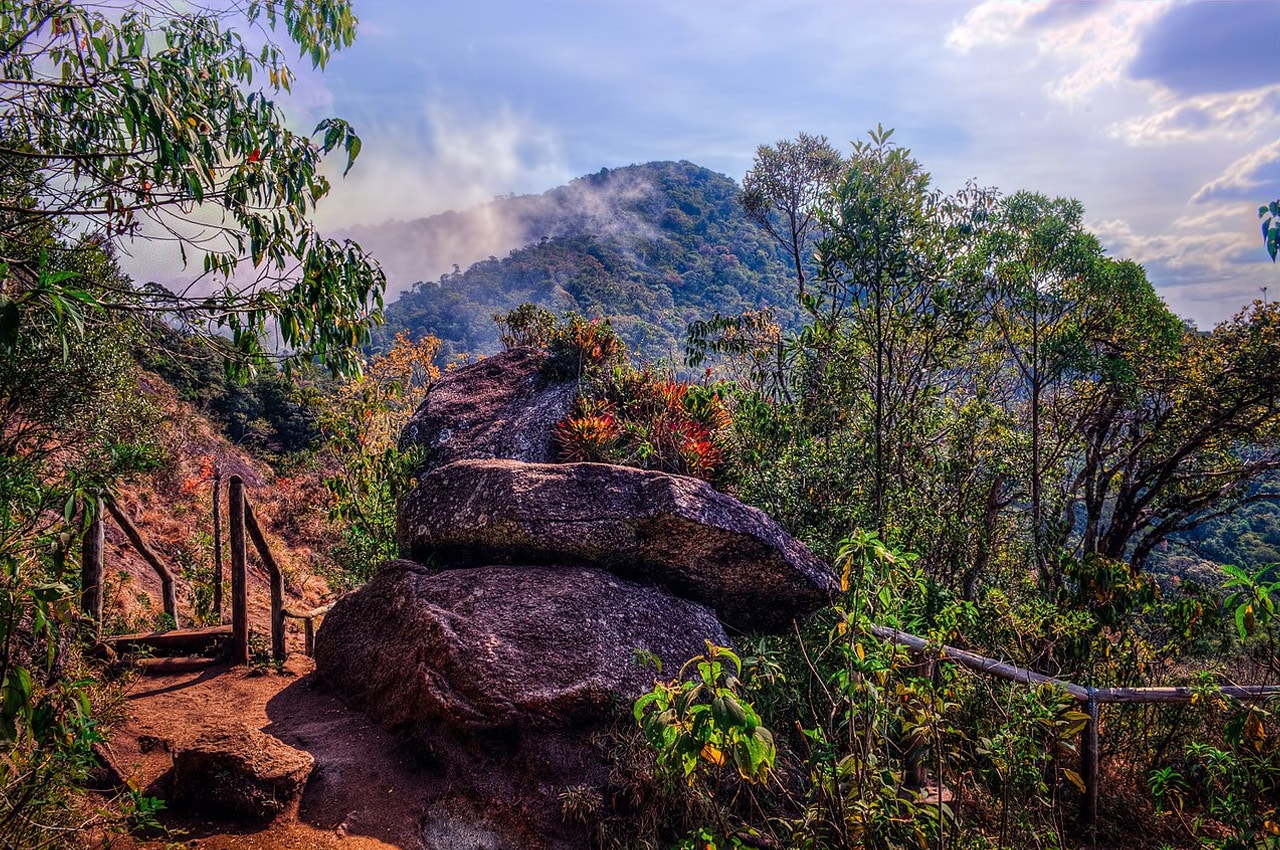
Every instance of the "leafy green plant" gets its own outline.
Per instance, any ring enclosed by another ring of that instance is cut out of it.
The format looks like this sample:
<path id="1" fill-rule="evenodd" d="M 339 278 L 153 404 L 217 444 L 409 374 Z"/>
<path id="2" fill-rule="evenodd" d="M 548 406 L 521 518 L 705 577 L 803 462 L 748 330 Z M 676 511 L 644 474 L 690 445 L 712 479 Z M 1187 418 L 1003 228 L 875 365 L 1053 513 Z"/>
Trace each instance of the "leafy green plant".
<path id="1" fill-rule="evenodd" d="M 705 655 L 687 661 L 676 680 L 658 683 L 653 690 L 638 699 L 633 710 L 635 718 L 658 753 L 659 764 L 664 768 L 679 773 L 691 783 L 697 779 L 700 772 L 717 772 L 730 763 L 742 779 L 755 784 L 766 781 L 777 757 L 772 735 L 744 695 L 742 679 L 744 665 L 738 655 L 729 649 L 709 644 Z"/>

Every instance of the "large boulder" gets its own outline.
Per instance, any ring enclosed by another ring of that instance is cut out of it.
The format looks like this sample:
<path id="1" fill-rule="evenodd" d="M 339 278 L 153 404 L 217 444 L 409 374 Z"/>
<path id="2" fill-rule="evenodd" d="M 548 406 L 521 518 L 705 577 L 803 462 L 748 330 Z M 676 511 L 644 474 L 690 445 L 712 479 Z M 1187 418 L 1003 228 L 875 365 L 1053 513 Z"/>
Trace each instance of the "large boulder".
<path id="1" fill-rule="evenodd" d="M 830 601 L 839 584 L 828 566 L 761 512 L 717 491 L 700 479 L 605 464 L 535 464 L 501 460 L 465 460 L 431 471 L 406 498 L 399 514 L 400 549 L 414 560 L 445 569 L 490 564 L 582 564 L 602 567 L 621 577 L 661 586 L 678 596 L 712 607 L 723 622 L 742 631 L 778 631 Z"/>
<path id="2" fill-rule="evenodd" d="M 636 663 L 637 649 L 658 656 L 670 676 L 710 641 L 723 645 L 729 640 L 712 612 L 697 604 L 676 598 L 657 588 L 636 585 L 601 570 L 578 567 L 492 566 L 432 573 L 413 563 L 398 561 L 385 566 L 366 586 L 340 600 L 324 619 L 315 641 L 316 672 L 348 701 L 388 727 L 421 727 L 437 723 L 465 730 L 522 729 L 599 723 L 621 700 L 625 706 L 652 685 L 655 672 Z"/>
<path id="3" fill-rule="evenodd" d="M 197 809 L 254 820 L 270 820 L 288 809 L 299 798 L 314 767 L 314 759 L 309 753 L 290 747 L 278 739 L 243 723 L 210 726 L 196 730 L 173 746 L 172 796 L 175 801 Z"/>
<path id="4" fill-rule="evenodd" d="M 569 414 L 578 390 L 578 380 L 552 376 L 546 368 L 547 355 L 537 348 L 514 348 L 444 375 L 431 388 L 427 397 L 402 432 L 401 447 L 419 445 L 427 447 L 429 468 L 465 458 L 505 458 L 535 462 L 553 462 L 558 458 L 554 437 L 555 426 Z"/>

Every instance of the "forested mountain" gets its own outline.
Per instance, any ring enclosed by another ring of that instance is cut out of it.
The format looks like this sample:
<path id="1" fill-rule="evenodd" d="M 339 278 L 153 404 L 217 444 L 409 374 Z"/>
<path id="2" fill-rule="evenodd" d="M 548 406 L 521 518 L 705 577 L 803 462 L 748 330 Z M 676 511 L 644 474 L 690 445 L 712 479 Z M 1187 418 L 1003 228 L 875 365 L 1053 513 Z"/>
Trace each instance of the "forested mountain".
<path id="1" fill-rule="evenodd" d="M 393 281 L 420 244 L 446 246 L 483 220 L 508 237 L 529 242 L 501 259 L 493 257 L 431 281 L 420 281 L 387 308 L 387 324 L 378 335 L 379 347 L 387 347 L 399 331 L 437 335 L 442 341 L 441 357 L 464 352 L 494 352 L 499 338 L 491 315 L 528 301 L 558 312 L 574 311 L 590 316 L 608 316 L 631 350 L 649 360 L 682 353 L 685 325 L 695 319 L 765 307 L 772 308 L 785 327 L 799 319 L 787 257 L 778 244 L 745 214 L 737 200 L 738 188 L 732 179 L 687 162 L 660 162 L 610 170 L 606 169 L 540 195 L 500 199 L 471 214 L 451 213 L 411 223 L 386 225 L 356 234 L 368 248 L 392 241 L 403 247 L 380 253 Z"/>

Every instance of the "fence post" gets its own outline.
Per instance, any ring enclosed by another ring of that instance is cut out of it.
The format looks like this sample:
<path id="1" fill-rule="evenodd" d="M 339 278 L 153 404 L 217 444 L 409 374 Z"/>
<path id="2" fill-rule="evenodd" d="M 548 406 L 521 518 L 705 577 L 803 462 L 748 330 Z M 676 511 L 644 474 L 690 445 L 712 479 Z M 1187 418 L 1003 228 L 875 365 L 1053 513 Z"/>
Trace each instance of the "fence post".
<path id="1" fill-rule="evenodd" d="M 1080 750 L 1081 766 L 1081 776 L 1085 786 L 1085 790 L 1081 805 L 1080 820 L 1083 825 L 1092 828 L 1096 822 L 1098 811 L 1099 771 L 1099 739 L 1098 735 L 1099 707 L 1094 688 L 1090 687 L 1088 691 L 1087 711 L 1089 718 L 1083 730 Z"/>
<path id="2" fill-rule="evenodd" d="M 928 783 L 928 767 L 924 752 L 928 744 L 928 738 L 925 730 L 919 729 L 908 736 L 905 742 L 906 749 L 906 783 L 908 787 L 916 789 L 924 788 Z M 911 649 L 912 664 L 909 669 L 912 678 L 932 679 L 934 662 L 924 651 Z M 939 795 L 941 792 L 941 777 L 938 777 Z"/>
<path id="3" fill-rule="evenodd" d="M 229 532 L 232 609 L 232 662 L 238 664 L 247 664 L 249 660 L 248 642 L 247 579 L 245 535 L 245 508 L 243 482 L 239 475 L 232 475 L 229 480 Z"/>
<path id="4" fill-rule="evenodd" d="M 212 607 L 213 612 L 217 617 L 217 622 L 222 623 L 223 597 L 223 559 L 220 503 L 221 499 L 221 472 L 219 467 L 215 467 L 213 479 L 212 507 L 213 519 L 213 532 L 214 580 Z"/>
<path id="5" fill-rule="evenodd" d="M 81 597 L 81 608 L 93 621 L 95 635 L 101 632 L 103 609 L 103 593 L 105 530 L 103 519 L 104 506 L 101 496 L 97 496 L 91 501 L 85 501 L 85 509 L 91 512 L 90 521 L 82 542 Z"/>

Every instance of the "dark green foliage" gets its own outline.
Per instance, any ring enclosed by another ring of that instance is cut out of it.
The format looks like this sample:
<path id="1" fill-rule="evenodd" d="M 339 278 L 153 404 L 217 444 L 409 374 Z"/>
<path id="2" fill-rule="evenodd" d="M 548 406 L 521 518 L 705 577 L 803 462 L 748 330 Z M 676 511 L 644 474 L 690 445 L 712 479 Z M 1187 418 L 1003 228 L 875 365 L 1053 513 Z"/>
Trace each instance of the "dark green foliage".
<path id="1" fill-rule="evenodd" d="M 800 313 L 790 294 L 788 259 L 782 247 L 744 213 L 737 201 L 738 188 L 731 179 L 685 162 L 655 163 L 601 172 L 549 193 L 593 192 L 615 205 L 618 224 L 604 232 L 590 230 L 592 223 L 554 220 L 526 223 L 526 231 L 560 234 L 445 276 L 436 282 L 421 282 L 387 308 L 387 325 L 377 335 L 377 345 L 385 348 L 398 331 L 407 330 L 413 335 L 434 334 L 442 340 L 441 359 L 460 353 L 496 351 L 500 334 L 488 318 L 527 301 L 556 313 L 575 312 L 588 317 L 608 316 L 620 337 L 641 359 L 676 359 L 682 350 L 686 324 L 717 312 L 729 314 L 760 308 L 774 309 L 787 327 L 795 325 Z"/>
<path id="2" fill-rule="evenodd" d="M 247 377 L 227 377 L 223 353 L 216 344 L 211 348 L 191 337 L 162 326 L 152 325 L 146 338 L 139 340 L 135 353 L 142 367 L 156 373 L 177 390 L 180 398 L 193 403 L 199 410 L 220 425 L 226 437 L 237 445 L 264 454 L 284 455 L 317 447 L 320 440 L 319 412 L 320 398 L 332 385 L 331 379 L 310 365 L 295 366 L 288 374 L 272 369 Z"/>
<path id="3" fill-rule="evenodd" d="M 1274 263 L 1280 253 L 1280 200 L 1276 200 L 1265 206 L 1260 207 L 1258 213 L 1259 217 L 1262 221 L 1262 231 L 1264 247 Z"/>

